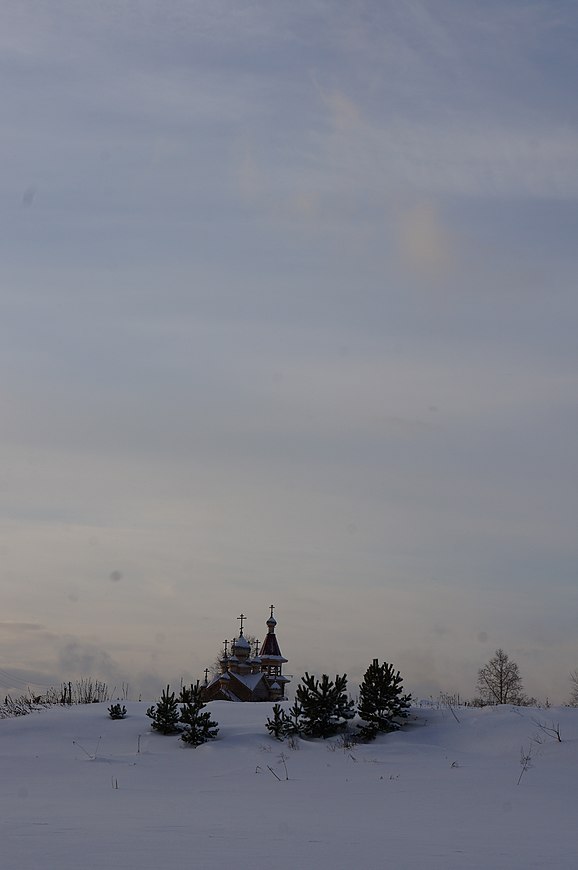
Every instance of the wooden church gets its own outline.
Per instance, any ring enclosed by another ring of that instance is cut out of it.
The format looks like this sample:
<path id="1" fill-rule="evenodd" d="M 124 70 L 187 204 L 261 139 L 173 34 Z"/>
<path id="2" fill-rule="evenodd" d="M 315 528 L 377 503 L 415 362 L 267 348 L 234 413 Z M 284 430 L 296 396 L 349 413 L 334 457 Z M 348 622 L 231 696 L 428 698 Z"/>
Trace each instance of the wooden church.
<path id="1" fill-rule="evenodd" d="M 285 686 L 291 679 L 282 673 L 283 665 L 288 661 L 281 653 L 275 630 L 277 623 L 273 615 L 274 608 L 271 604 L 271 612 L 267 623 L 267 634 L 260 649 L 256 640 L 254 651 L 243 633 L 243 627 L 246 617 L 241 613 L 239 636 L 231 641 L 225 641 L 223 654 L 219 661 L 220 672 L 210 680 L 206 679 L 203 694 L 204 700 L 255 701 L 279 701 L 285 699 Z"/>

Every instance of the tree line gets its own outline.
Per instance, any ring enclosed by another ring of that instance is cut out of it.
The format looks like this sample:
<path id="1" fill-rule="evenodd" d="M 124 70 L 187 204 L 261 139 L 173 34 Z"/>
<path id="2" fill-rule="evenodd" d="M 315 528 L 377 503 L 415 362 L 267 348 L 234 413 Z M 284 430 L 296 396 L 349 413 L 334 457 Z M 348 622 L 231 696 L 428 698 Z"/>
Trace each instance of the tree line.
<path id="1" fill-rule="evenodd" d="M 328 738 L 345 729 L 357 712 L 361 722 L 358 726 L 359 740 L 372 741 L 378 734 L 397 730 L 407 717 L 412 696 L 403 693 L 402 677 L 390 664 L 375 659 L 366 672 L 360 688 L 358 706 L 347 696 L 347 674 L 337 675 L 333 681 L 324 673 L 320 680 L 306 672 L 297 688 L 294 703 L 287 711 L 278 704 L 273 705 L 273 717 L 266 720 L 266 727 L 270 734 L 280 740 L 290 737 Z M 203 689 L 198 680 L 194 686 L 182 688 L 179 697 L 167 686 L 158 702 L 147 709 L 146 714 L 152 721 L 151 727 L 161 734 L 179 734 L 184 742 L 195 747 L 216 737 L 218 732 L 218 724 L 204 708 Z M 123 718 L 127 710 L 113 704 L 109 710 L 110 718 Z"/>

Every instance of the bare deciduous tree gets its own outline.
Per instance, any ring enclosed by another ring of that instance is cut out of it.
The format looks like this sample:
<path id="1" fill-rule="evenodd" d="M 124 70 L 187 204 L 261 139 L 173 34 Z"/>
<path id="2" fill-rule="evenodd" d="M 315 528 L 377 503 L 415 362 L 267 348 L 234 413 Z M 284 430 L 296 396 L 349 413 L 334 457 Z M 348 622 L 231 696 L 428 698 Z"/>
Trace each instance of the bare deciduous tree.
<path id="1" fill-rule="evenodd" d="M 478 671 L 478 686 L 482 699 L 489 704 L 523 704 L 527 703 L 523 690 L 522 681 L 517 664 L 509 659 L 508 655 L 501 648 L 496 650 L 495 654 L 486 665 Z"/>
<path id="2" fill-rule="evenodd" d="M 569 704 L 573 707 L 578 707 L 578 669 L 576 669 L 570 673 L 571 688 L 571 692 Z"/>

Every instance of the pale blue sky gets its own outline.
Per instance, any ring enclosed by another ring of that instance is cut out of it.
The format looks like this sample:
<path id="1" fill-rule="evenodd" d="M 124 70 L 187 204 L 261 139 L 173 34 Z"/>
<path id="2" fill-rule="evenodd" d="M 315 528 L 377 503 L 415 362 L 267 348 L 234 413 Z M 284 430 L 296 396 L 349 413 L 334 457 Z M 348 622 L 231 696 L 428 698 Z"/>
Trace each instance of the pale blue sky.
<path id="1" fill-rule="evenodd" d="M 292 673 L 347 671 L 355 682 L 375 656 L 396 664 L 412 693 L 474 692 L 477 670 L 500 645 L 518 661 L 529 693 L 563 702 L 568 694 L 568 672 L 578 666 L 576 518 L 578 514 L 576 285 L 578 208 L 577 6 L 569 2 L 443 0 L 400 2 L 101 2 L 5 0 L 0 11 L 0 166 L 1 341 L 0 538 L 3 576 L 0 627 L 0 669 L 13 676 L 14 689 L 32 679 L 40 685 L 92 672 L 153 694 L 166 681 L 199 676 L 244 610 L 249 632 L 261 636 L 270 603 L 276 603 L 281 645 Z"/>

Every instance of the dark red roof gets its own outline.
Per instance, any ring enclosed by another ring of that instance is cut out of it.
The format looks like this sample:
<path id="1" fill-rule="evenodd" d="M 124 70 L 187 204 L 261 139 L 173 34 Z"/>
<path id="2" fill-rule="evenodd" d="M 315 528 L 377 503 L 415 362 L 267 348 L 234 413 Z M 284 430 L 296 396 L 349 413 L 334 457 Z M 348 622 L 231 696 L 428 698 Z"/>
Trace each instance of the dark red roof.
<path id="1" fill-rule="evenodd" d="M 280 650 L 276 635 L 272 633 L 268 633 L 265 638 L 260 651 L 260 656 L 280 656 L 282 655 Z"/>

